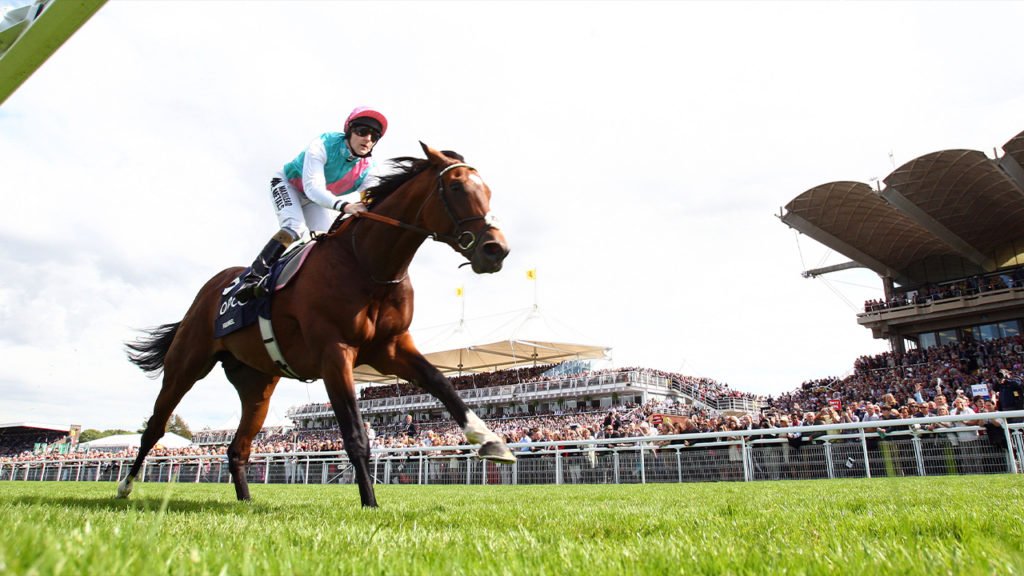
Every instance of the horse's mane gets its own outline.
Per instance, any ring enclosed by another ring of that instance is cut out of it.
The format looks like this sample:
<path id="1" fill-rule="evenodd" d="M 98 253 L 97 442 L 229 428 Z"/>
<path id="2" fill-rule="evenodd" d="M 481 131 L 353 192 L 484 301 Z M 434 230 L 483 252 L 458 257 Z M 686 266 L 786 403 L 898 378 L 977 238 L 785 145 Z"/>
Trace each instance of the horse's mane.
<path id="1" fill-rule="evenodd" d="M 428 159 L 409 157 L 395 157 L 384 162 L 390 169 L 388 173 L 378 178 L 376 184 L 365 191 L 364 202 L 369 210 L 373 210 L 376 206 L 404 184 L 427 169 L 430 165 Z M 441 152 L 447 157 L 460 162 L 464 161 L 463 156 L 453 151 L 445 150 Z"/>

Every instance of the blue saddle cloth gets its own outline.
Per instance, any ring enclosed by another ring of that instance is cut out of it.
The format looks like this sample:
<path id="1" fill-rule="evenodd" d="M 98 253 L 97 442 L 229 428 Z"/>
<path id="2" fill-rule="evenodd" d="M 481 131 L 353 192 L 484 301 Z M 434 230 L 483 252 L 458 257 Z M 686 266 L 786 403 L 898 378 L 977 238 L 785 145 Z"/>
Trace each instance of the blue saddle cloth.
<path id="1" fill-rule="evenodd" d="M 214 338 L 220 338 L 253 324 L 257 322 L 260 316 L 270 318 L 270 308 L 271 294 L 259 298 L 255 298 L 243 304 L 235 298 L 235 294 L 242 285 L 241 280 L 249 271 L 247 267 L 234 282 L 223 291 L 215 323 Z M 279 273 L 283 266 L 279 261 L 272 269 L 267 285 L 273 286 Z"/>
<path id="2" fill-rule="evenodd" d="M 214 338 L 220 338 L 257 322 L 259 317 L 270 319 L 270 304 L 273 293 L 280 289 L 296 274 L 304 256 L 315 242 L 303 242 L 284 254 L 272 268 L 265 284 L 273 288 L 267 296 L 253 299 L 243 305 L 234 297 L 241 285 L 241 279 L 251 270 L 247 267 L 233 283 L 223 290 L 215 323 Z"/>

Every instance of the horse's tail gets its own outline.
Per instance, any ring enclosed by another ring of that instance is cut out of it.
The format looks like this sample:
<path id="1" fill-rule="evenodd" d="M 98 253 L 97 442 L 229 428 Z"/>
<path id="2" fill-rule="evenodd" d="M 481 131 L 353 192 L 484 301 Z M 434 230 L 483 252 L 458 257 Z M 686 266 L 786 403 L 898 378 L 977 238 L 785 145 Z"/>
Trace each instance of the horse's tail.
<path id="1" fill-rule="evenodd" d="M 170 324 L 165 324 L 147 331 L 145 336 L 140 337 L 133 342 L 126 343 L 127 354 L 130 361 L 138 366 L 145 372 L 155 377 L 163 368 L 165 357 L 180 326 L 181 322 Z"/>

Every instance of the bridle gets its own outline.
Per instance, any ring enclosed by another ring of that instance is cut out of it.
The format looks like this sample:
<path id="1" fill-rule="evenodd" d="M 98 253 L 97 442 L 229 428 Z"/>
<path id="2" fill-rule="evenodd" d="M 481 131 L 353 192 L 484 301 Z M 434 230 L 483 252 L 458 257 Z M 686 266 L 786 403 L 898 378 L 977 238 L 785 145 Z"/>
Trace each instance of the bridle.
<path id="1" fill-rule="evenodd" d="M 456 246 L 464 255 L 477 246 L 478 237 L 470 230 L 462 228 L 467 223 L 479 220 L 484 221 L 484 233 L 497 227 L 495 217 L 490 213 L 483 215 L 475 215 L 459 219 L 452 208 L 447 196 L 450 191 L 443 181 L 444 175 L 455 168 L 464 167 L 470 170 L 477 171 L 473 167 L 463 163 L 456 163 L 447 166 L 437 174 L 437 186 L 435 190 L 439 197 L 446 213 L 453 225 L 453 234 L 444 234 L 398 220 L 390 217 L 367 211 L 354 213 L 353 219 L 357 221 L 364 219 L 386 224 L 416 233 L 436 241 Z M 393 280 L 378 280 L 370 276 L 374 282 L 384 284 L 399 284 L 407 278 L 407 274 L 401 278 Z M 423 200 L 413 222 L 418 221 L 433 192 Z M 351 234 L 353 252 L 357 255 L 355 233 Z M 470 263 L 465 261 L 460 267 Z"/>

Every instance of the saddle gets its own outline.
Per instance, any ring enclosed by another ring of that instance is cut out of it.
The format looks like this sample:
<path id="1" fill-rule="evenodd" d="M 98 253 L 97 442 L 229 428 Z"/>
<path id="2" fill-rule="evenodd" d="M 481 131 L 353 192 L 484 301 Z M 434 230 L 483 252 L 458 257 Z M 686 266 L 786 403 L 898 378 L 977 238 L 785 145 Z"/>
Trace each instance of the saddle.
<path id="1" fill-rule="evenodd" d="M 223 290 L 215 323 L 214 338 L 221 338 L 255 323 L 262 317 L 269 321 L 270 317 L 270 305 L 273 294 L 285 288 L 298 272 L 316 243 L 315 239 L 297 245 L 284 254 L 271 269 L 268 284 L 272 289 L 268 295 L 253 299 L 243 304 L 234 297 L 241 285 L 241 280 L 249 271 L 249 267 L 242 271 L 229 286 Z"/>

